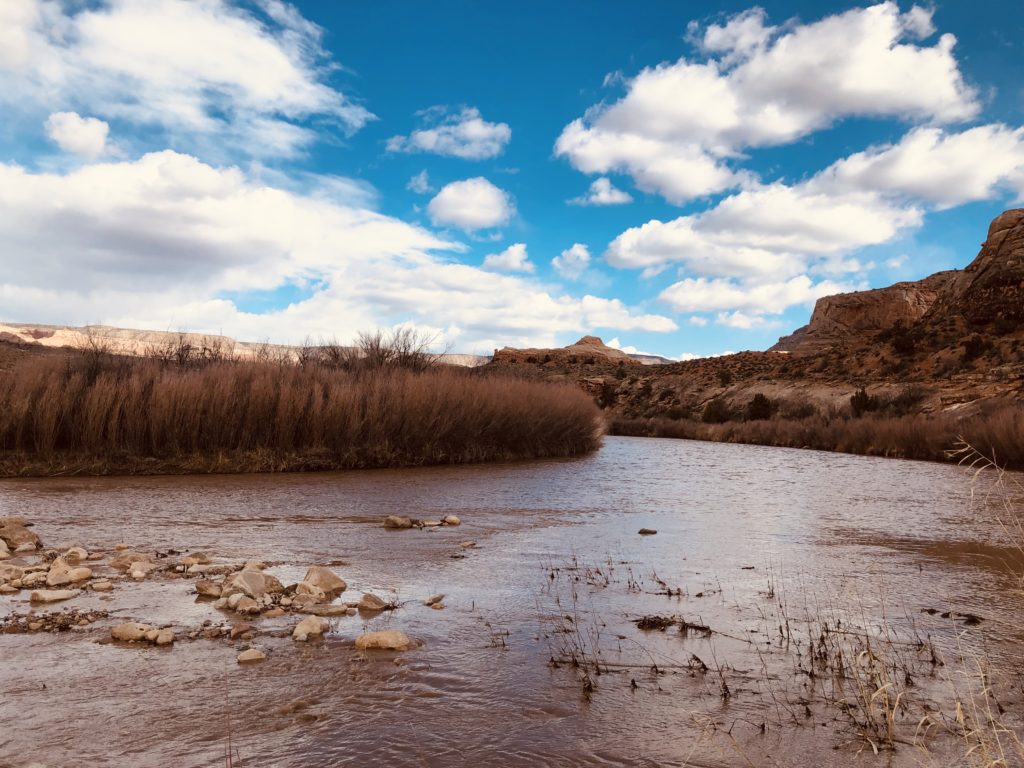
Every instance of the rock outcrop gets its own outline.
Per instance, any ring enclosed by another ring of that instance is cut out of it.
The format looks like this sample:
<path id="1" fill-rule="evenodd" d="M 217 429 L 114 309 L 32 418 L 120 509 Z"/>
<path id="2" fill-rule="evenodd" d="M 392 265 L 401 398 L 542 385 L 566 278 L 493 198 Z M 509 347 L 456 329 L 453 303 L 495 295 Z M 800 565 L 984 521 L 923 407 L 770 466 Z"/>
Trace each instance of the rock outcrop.
<path id="1" fill-rule="evenodd" d="M 801 354 L 814 354 L 854 334 L 872 334 L 899 326 L 910 327 L 926 315 L 941 295 L 959 275 L 956 270 L 937 273 L 917 282 L 902 282 L 884 288 L 826 296 L 817 301 L 809 323 L 782 339 L 767 351 Z"/>

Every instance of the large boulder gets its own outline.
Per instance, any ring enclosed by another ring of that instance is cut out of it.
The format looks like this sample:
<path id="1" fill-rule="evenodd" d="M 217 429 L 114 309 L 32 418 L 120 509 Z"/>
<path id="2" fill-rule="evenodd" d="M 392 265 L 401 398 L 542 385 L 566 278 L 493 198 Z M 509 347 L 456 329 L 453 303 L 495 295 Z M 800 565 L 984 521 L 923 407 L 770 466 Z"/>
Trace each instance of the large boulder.
<path id="1" fill-rule="evenodd" d="M 385 630 L 361 634 L 355 642 L 356 648 L 362 650 L 372 649 L 393 650 L 405 650 L 412 646 L 412 641 L 405 633 L 398 630 Z"/>
<path id="2" fill-rule="evenodd" d="M 319 588 L 325 593 L 334 595 L 339 594 L 347 589 L 347 583 L 341 578 L 325 567 L 319 566 L 313 566 L 308 569 L 303 581 L 304 582 Z"/>
<path id="3" fill-rule="evenodd" d="M 244 570 L 227 576 L 224 580 L 221 592 L 222 596 L 229 596 L 240 593 L 252 598 L 262 598 L 267 591 L 267 581 L 265 576 L 262 572 L 255 570 Z"/>

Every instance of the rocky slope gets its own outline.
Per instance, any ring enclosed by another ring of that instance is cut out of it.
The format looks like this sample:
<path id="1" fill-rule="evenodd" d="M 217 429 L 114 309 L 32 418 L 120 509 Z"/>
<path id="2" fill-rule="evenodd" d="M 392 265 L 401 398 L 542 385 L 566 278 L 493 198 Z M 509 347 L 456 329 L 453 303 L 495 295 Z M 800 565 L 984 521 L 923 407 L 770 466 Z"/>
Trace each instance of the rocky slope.
<path id="1" fill-rule="evenodd" d="M 993 221 L 977 258 L 963 270 L 941 272 L 916 282 L 901 283 L 885 288 L 820 298 L 808 325 L 785 337 L 768 351 L 641 367 L 588 339 L 562 350 L 501 350 L 487 368 L 512 369 L 522 376 L 574 380 L 613 415 L 621 417 L 701 418 L 710 401 L 720 400 L 737 413 L 759 392 L 773 401 L 779 412 L 796 416 L 813 410 L 848 409 L 851 395 L 860 388 L 902 412 L 953 410 L 969 412 L 992 400 L 1024 400 L 1024 208 L 1005 212 Z"/>

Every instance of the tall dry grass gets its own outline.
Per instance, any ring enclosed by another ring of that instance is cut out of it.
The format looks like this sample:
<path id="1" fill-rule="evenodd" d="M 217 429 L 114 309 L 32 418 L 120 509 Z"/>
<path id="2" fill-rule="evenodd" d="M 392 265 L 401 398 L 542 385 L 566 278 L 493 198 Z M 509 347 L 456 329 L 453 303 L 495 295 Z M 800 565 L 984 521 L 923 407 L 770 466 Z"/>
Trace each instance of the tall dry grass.
<path id="1" fill-rule="evenodd" d="M 0 375 L 0 474 L 43 474 L 55 472 L 257 471 L 407 466 L 579 455 L 597 448 L 602 429 L 598 410 L 585 394 L 569 386 L 473 376 L 457 370 L 435 369 L 414 372 L 397 366 L 343 370 L 316 364 L 217 361 L 201 366 L 177 366 L 158 361 L 106 356 L 101 359 L 79 356 L 66 359 L 33 358 Z"/>
<path id="2" fill-rule="evenodd" d="M 611 433 L 620 435 L 665 437 L 813 449 L 857 454 L 939 461 L 956 460 L 950 453 L 959 443 L 966 442 L 1004 468 L 1024 469 L 1024 407 L 1003 403 L 966 418 L 949 415 L 906 415 L 868 414 L 858 417 L 840 417 L 821 414 L 795 419 L 778 416 L 768 419 L 711 424 L 687 420 L 655 419 L 614 419 L 610 426 Z"/>

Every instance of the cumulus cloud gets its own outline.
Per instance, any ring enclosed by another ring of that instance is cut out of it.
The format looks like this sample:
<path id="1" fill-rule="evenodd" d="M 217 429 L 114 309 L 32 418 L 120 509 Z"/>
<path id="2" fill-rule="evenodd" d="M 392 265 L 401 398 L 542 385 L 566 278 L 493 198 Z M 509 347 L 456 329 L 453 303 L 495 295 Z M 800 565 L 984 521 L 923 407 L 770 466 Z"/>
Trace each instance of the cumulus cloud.
<path id="1" fill-rule="evenodd" d="M 505 344 L 520 346 L 555 345 L 559 336 L 605 328 L 621 331 L 671 331 L 677 326 L 666 316 L 637 312 L 616 299 L 555 294 L 530 280 L 453 262 L 447 255 L 463 247 L 423 229 L 376 212 L 330 199 L 269 186 L 236 168 L 218 168 L 181 153 L 166 150 L 129 161 L 95 163 L 64 173 L 37 173 L 18 166 L 0 164 L 0 235 L 6 260 L 20 267 L 0 275 L 0 302 L 6 319 L 64 323 L 106 322 L 127 327 L 221 331 L 241 338 L 298 341 L 308 335 L 349 339 L 368 326 L 411 322 L 445 330 L 445 339 L 464 349 L 486 349 Z M 235 301 L 250 295 L 263 295 L 287 286 L 301 295 L 285 307 L 265 312 L 243 311 Z"/>
<path id="2" fill-rule="evenodd" d="M 428 205 L 428 212 L 435 225 L 452 225 L 469 232 L 505 225 L 516 212 L 515 206 L 509 194 L 481 176 L 451 183 L 441 189 Z"/>
<path id="3" fill-rule="evenodd" d="M 327 59 L 320 42 L 321 30 L 279 0 L 267 0 L 251 10 L 221 1 L 149 0 L 143 3 L 124 0 L 105 0 L 85 6 L 32 0 L 5 0 L 0 11 L 0 103 L 22 107 L 36 103 L 73 110 L 87 103 L 90 112 L 106 120 L 121 120 L 165 130 L 180 146 L 228 136 L 238 151 L 254 155 L 291 155 L 314 137 L 300 122 L 310 116 L 331 121 L 345 131 L 355 131 L 374 116 L 324 81 Z"/>
<path id="4" fill-rule="evenodd" d="M 812 305 L 819 297 L 852 290 L 852 286 L 825 280 L 815 283 L 804 274 L 783 282 L 770 282 L 749 286 L 727 279 L 686 278 L 666 288 L 659 297 L 679 312 L 704 312 L 722 310 L 745 311 L 758 315 L 783 313 L 788 307 L 799 304 Z M 691 318 L 691 323 L 699 325 L 702 318 Z"/>
<path id="5" fill-rule="evenodd" d="M 395 136 L 387 141 L 387 150 L 391 152 L 425 152 L 473 160 L 487 159 L 500 155 L 511 139 L 511 129 L 507 124 L 486 122 L 477 108 L 466 107 L 455 113 L 450 113 L 446 107 L 439 107 L 421 113 L 425 120 L 436 125 L 414 131 L 408 136 Z"/>
<path id="6" fill-rule="evenodd" d="M 579 279 L 589 266 L 591 258 L 588 247 L 584 244 L 576 243 L 569 248 L 564 250 L 557 256 L 552 259 L 552 266 L 562 277 L 572 280 Z"/>
<path id="7" fill-rule="evenodd" d="M 977 200 L 991 199 L 1003 187 L 1024 198 L 1024 128 L 1012 129 L 1002 123 L 977 126 L 955 134 L 933 126 L 913 129 L 896 144 L 870 148 L 839 161 L 829 168 L 819 180 L 819 186 L 843 189 L 874 190 L 931 202 L 938 208 L 946 208 Z"/>
<path id="8" fill-rule="evenodd" d="M 583 173 L 623 172 L 631 175 L 640 189 L 659 193 L 675 204 L 750 182 L 750 176 L 728 166 L 746 148 L 786 144 L 849 116 L 880 117 L 952 122 L 973 118 L 980 108 L 974 90 L 965 83 L 953 54 L 955 36 L 943 34 L 934 45 L 918 44 L 931 23 L 931 10 L 915 7 L 904 15 L 893 1 L 837 14 L 809 24 L 766 26 L 763 11 L 750 11 L 705 31 L 701 46 L 710 56 L 705 62 L 686 58 L 645 69 L 628 82 L 625 97 L 610 105 L 598 105 L 564 128 L 554 149 Z"/>
<path id="9" fill-rule="evenodd" d="M 633 198 L 626 192 L 615 187 L 607 177 L 602 177 L 595 180 L 584 195 L 568 200 L 571 205 L 589 205 L 600 206 L 626 204 L 632 202 Z"/>
<path id="10" fill-rule="evenodd" d="M 490 254 L 484 257 L 483 268 L 504 271 L 516 271 L 533 273 L 535 269 L 533 263 L 529 261 L 526 244 L 517 243 L 496 254 Z"/>
<path id="11" fill-rule="evenodd" d="M 48 137 L 64 150 L 88 159 L 94 159 L 105 151 L 110 126 L 105 122 L 92 117 L 84 118 L 73 112 L 59 112 L 50 115 L 45 125 Z"/>

